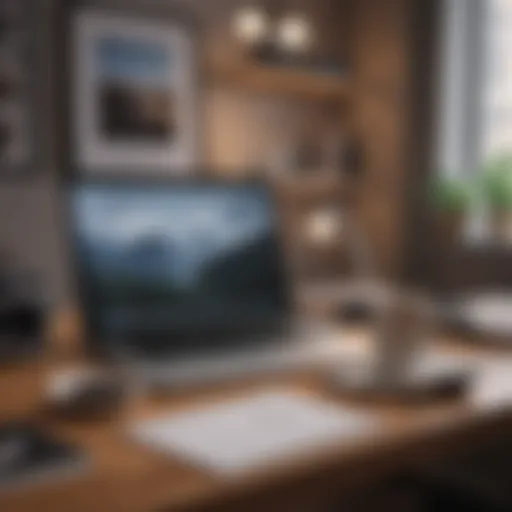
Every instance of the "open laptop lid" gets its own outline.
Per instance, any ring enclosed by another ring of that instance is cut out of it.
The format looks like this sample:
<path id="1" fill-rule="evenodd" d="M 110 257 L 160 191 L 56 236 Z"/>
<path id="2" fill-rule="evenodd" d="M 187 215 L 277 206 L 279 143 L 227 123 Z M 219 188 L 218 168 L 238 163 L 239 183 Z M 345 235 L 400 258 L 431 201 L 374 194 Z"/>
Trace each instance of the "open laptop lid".
<path id="1" fill-rule="evenodd" d="M 109 179 L 77 182 L 70 189 L 71 225 L 80 297 L 87 337 L 95 348 L 111 351 L 119 349 L 156 350 L 172 354 L 211 349 L 242 337 L 263 338 L 262 334 L 274 331 L 288 323 L 292 310 L 288 284 L 281 250 L 276 208 L 269 189 L 260 183 L 201 181 L 150 181 Z"/>

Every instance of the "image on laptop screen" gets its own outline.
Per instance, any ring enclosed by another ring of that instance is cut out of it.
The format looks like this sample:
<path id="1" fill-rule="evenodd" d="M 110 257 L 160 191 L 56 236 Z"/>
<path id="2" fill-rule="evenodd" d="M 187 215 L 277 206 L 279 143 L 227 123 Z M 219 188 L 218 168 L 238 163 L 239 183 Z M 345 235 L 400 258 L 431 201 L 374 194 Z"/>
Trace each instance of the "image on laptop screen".
<path id="1" fill-rule="evenodd" d="M 111 342 L 156 342 L 166 344 L 168 349 L 180 349 L 180 342 L 190 344 L 190 338 L 197 334 L 224 333 L 241 329 L 252 330 L 276 326 L 287 313 L 286 285 L 282 270 L 274 210 L 268 192 L 263 186 L 224 184 L 124 184 L 109 182 L 77 185 L 72 192 L 72 223 L 85 318 L 90 337 Z"/>

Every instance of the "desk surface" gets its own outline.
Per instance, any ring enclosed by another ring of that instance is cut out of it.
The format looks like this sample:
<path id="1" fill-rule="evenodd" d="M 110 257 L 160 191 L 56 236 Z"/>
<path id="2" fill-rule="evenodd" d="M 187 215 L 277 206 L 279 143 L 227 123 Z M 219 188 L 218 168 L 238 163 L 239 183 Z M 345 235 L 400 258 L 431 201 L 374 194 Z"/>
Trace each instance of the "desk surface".
<path id="1" fill-rule="evenodd" d="M 246 475 L 236 479 L 224 479 L 133 443 L 124 435 L 126 422 L 151 416 L 161 411 L 179 410 L 194 404 L 220 400 L 255 390 L 284 387 L 322 396 L 326 400 L 344 402 L 318 374 L 304 372 L 271 378 L 267 377 L 191 391 L 160 398 L 132 400 L 115 420 L 75 424 L 55 421 L 39 415 L 41 403 L 41 379 L 52 369 L 43 363 L 0 369 L 0 419 L 37 415 L 41 423 L 59 435 L 84 447 L 91 458 L 90 467 L 79 475 L 70 475 L 64 480 L 0 492 L 0 510 L 9 512 L 40 511 L 110 511 L 205 510 L 214 504 L 259 491 L 299 482 L 320 473 L 326 475 L 331 471 L 339 476 L 342 468 L 351 470 L 342 472 L 344 482 L 394 467 L 401 461 L 412 461 L 422 451 L 431 453 L 436 443 L 453 444 L 453 440 L 461 440 L 465 432 L 512 423 L 506 410 L 483 411 L 463 402 L 433 407 L 410 408 L 385 406 L 373 407 L 358 405 L 360 409 L 374 411 L 382 420 L 383 427 L 377 435 L 334 447 L 299 460 Z M 488 350 L 447 347 L 447 351 L 453 353 L 462 352 L 476 358 L 489 354 Z"/>

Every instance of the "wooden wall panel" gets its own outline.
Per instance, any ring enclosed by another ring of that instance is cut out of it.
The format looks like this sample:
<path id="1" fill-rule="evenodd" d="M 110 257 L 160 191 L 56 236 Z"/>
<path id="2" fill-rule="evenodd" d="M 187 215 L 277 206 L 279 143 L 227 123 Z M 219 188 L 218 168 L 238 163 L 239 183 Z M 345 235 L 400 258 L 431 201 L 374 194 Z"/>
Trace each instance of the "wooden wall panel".
<path id="1" fill-rule="evenodd" d="M 360 205 L 361 218 L 376 253 L 379 257 L 379 271 L 389 277 L 400 273 L 403 257 L 402 248 L 404 232 L 404 187 L 407 168 L 406 159 L 410 106 L 409 102 L 410 92 L 410 15 L 412 2 L 405 0 L 360 0 L 354 4 L 354 19 L 352 33 L 352 54 L 354 69 L 354 88 L 353 109 L 354 125 L 361 135 L 365 151 L 365 183 Z"/>

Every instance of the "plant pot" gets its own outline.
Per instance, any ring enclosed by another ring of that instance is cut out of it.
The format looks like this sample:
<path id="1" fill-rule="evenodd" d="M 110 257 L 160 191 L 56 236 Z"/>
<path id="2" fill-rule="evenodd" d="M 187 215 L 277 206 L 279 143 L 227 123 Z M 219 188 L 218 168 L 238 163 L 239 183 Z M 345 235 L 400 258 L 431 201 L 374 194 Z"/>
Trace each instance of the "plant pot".
<path id="1" fill-rule="evenodd" d="M 437 216 L 437 229 L 439 240 L 442 246 L 448 246 L 455 245 L 460 240 L 465 220 L 466 214 L 464 211 L 446 211 L 442 212 L 439 212 Z"/>
<path id="2" fill-rule="evenodd" d="M 512 209 L 508 210 L 492 210 L 490 216 L 490 228 L 492 241 L 498 243 L 512 243 Z"/>

